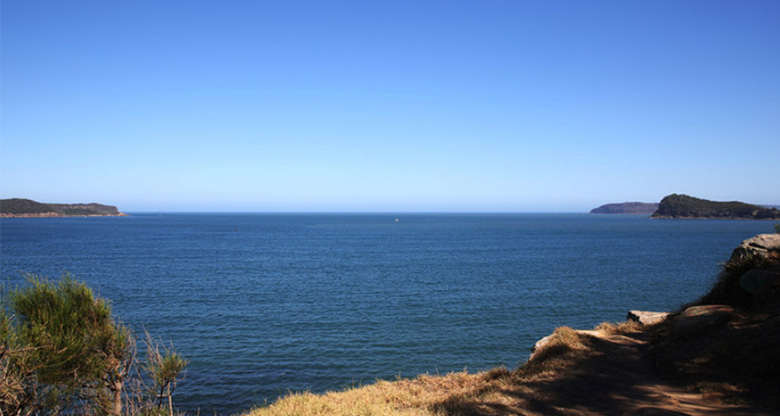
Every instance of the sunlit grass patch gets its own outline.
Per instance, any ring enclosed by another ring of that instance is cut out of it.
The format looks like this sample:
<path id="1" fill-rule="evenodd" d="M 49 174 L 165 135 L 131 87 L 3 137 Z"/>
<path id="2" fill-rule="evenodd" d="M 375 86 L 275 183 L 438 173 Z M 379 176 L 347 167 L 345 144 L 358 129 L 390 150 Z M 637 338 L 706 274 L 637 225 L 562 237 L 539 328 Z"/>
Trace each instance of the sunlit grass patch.
<path id="1" fill-rule="evenodd" d="M 249 414 L 253 416 L 334 415 L 352 416 L 365 415 L 438 415 L 437 404 L 457 396 L 467 397 L 487 383 L 496 382 L 503 375 L 510 374 L 505 370 L 497 369 L 484 373 L 470 374 L 466 371 L 439 376 L 423 375 L 413 379 L 402 378 L 394 381 L 380 380 L 373 384 L 338 392 L 329 392 L 318 396 L 308 392 L 288 394 L 269 406 L 255 409 Z"/>
<path id="2" fill-rule="evenodd" d="M 632 334 L 643 331 L 643 326 L 640 322 L 628 320 L 627 321 L 618 323 L 603 322 L 596 327 L 595 330 L 600 331 L 607 335 L 625 335 Z"/>
<path id="3" fill-rule="evenodd" d="M 570 382 L 590 374 L 600 374 L 605 357 L 611 357 L 616 350 L 614 340 L 643 330 L 640 325 L 630 324 L 603 324 L 595 331 L 579 331 L 566 327 L 557 328 L 531 360 L 513 371 L 502 367 L 474 374 L 465 371 L 443 375 L 422 375 L 412 379 L 400 378 L 394 381 L 381 380 L 366 386 L 318 395 L 307 393 L 292 393 L 267 406 L 253 410 L 248 416 L 332 415 L 337 416 L 387 415 L 454 416 L 483 415 L 527 415 L 532 416 L 548 414 L 552 406 L 565 406 L 569 400 L 576 401 L 580 398 L 571 398 L 565 386 Z M 560 391 L 550 388 L 562 388 L 566 393 L 562 396 Z"/>
<path id="4" fill-rule="evenodd" d="M 554 376 L 571 365 L 572 361 L 576 359 L 577 353 L 585 349 L 582 337 L 577 331 L 569 327 L 558 327 L 550 337 L 549 341 L 542 347 L 540 351 L 536 352 L 534 358 L 514 371 L 514 376 L 517 380 L 526 382 L 549 376 Z"/>

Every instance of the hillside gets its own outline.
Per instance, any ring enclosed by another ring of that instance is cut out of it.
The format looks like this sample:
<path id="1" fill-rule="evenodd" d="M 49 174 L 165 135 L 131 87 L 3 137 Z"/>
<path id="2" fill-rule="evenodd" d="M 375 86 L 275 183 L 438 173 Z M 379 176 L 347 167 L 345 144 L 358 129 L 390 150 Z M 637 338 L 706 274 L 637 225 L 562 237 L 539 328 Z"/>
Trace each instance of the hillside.
<path id="1" fill-rule="evenodd" d="M 658 203 L 628 202 L 622 203 L 612 203 L 603 205 L 590 211 L 593 214 L 627 214 L 650 215 L 656 211 L 659 205 Z"/>
<path id="2" fill-rule="evenodd" d="M 776 208 L 767 208 L 760 206 L 737 201 L 723 202 L 712 201 L 693 197 L 681 194 L 672 194 L 663 198 L 659 205 L 658 210 L 652 214 L 651 218 L 670 218 L 674 219 L 691 218 L 718 219 L 780 219 L 780 211 Z"/>
<path id="3" fill-rule="evenodd" d="M 56 217 L 79 216 L 124 216 L 125 214 L 120 212 L 117 207 L 95 203 L 63 204 L 42 203 L 27 199 L 14 198 L 0 200 L 0 217 Z"/>

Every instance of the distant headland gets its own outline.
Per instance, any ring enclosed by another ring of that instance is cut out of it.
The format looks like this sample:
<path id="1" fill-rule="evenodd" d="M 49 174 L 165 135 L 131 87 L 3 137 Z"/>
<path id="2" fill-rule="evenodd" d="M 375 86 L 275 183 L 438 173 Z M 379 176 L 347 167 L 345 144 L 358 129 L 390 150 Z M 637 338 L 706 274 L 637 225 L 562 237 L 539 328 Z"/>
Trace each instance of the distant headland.
<path id="1" fill-rule="evenodd" d="M 737 201 L 721 202 L 697 198 L 682 194 L 672 194 L 663 198 L 660 203 L 627 202 L 623 203 L 612 203 L 603 205 L 590 211 L 593 214 L 629 214 L 648 215 L 652 218 L 673 219 L 739 219 L 762 220 L 775 220 L 780 219 L 780 210 L 776 207 L 766 207 Z"/>
<path id="2" fill-rule="evenodd" d="M 25 217 L 66 217 L 89 216 L 126 216 L 126 214 L 120 212 L 116 206 L 112 206 L 95 203 L 61 204 L 51 203 L 42 203 L 27 199 L 14 198 L 0 200 L 0 218 Z"/>
<path id="3" fill-rule="evenodd" d="M 652 214 L 650 218 L 695 219 L 742 219 L 771 220 L 780 219 L 780 211 L 775 207 L 769 208 L 737 201 L 721 202 L 702 199 L 680 194 L 671 194 L 662 199 L 656 212 Z"/>
<path id="4" fill-rule="evenodd" d="M 590 211 L 593 214 L 628 214 L 651 215 L 657 211 L 659 204 L 657 203 L 631 202 L 625 202 L 623 203 L 612 203 L 603 205 Z"/>

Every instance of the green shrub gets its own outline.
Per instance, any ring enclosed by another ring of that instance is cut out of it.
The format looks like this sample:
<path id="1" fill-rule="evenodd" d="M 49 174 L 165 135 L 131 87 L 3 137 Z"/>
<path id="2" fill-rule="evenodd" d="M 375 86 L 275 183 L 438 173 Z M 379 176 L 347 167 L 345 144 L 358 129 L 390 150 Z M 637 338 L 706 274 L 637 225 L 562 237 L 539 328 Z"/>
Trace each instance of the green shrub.
<path id="1" fill-rule="evenodd" d="M 179 354 L 173 348 L 173 346 L 167 347 L 163 344 L 154 340 L 147 332 L 145 341 L 147 361 L 142 365 L 145 371 L 153 383 L 148 390 L 150 397 L 157 397 L 156 410 L 161 410 L 163 398 L 167 397 L 169 411 L 172 416 L 173 412 L 172 395 L 176 387 L 178 377 L 182 373 L 188 362 Z"/>
<path id="2" fill-rule="evenodd" d="M 109 302 L 95 296 L 90 288 L 66 275 L 56 283 L 30 274 L 25 288 L 8 292 L 0 291 L 3 306 L 0 314 L 0 415 L 65 414 L 124 415 L 155 407 L 153 401 L 143 394 L 144 381 L 138 376 L 136 356 L 136 338 L 130 328 L 116 321 L 112 316 Z M 150 376 L 156 385 L 158 379 L 166 381 L 165 388 L 174 383 L 186 366 L 186 361 L 171 348 L 159 353 L 164 366 L 151 368 Z M 174 410 L 169 398 L 170 414 Z M 167 389 L 169 397 L 173 389 Z"/>

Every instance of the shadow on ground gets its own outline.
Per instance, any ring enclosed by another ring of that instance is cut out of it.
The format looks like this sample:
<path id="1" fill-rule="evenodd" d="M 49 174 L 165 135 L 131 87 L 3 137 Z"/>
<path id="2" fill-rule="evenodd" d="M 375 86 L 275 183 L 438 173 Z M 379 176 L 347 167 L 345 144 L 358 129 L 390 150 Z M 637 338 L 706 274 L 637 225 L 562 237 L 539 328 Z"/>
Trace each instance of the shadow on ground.
<path id="1" fill-rule="evenodd" d="M 650 331 L 634 331 L 628 334 L 599 336 L 576 334 L 577 339 L 549 346 L 527 364 L 514 371 L 499 375 L 484 387 L 458 396 L 451 397 L 435 405 L 435 410 L 447 416 L 540 414 L 547 415 L 763 415 L 776 414 L 745 406 L 725 404 L 719 397 L 709 397 L 674 385 L 656 370 L 648 352 Z"/>

